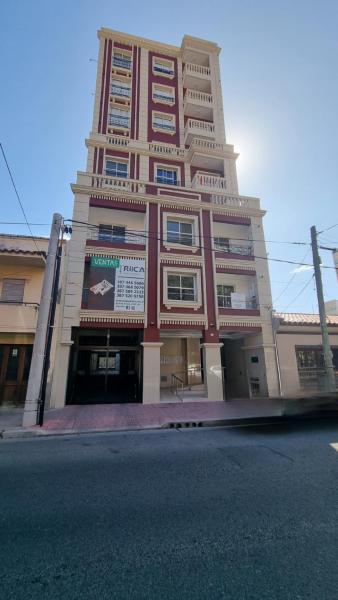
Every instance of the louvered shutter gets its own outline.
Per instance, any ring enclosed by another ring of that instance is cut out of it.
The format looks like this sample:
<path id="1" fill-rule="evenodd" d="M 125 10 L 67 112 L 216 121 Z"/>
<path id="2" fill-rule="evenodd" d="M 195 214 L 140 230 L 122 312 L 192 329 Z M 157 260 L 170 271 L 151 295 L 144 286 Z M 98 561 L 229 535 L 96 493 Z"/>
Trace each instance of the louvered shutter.
<path id="1" fill-rule="evenodd" d="M 23 302 L 24 292 L 25 280 L 21 279 L 4 279 L 3 282 L 1 299 L 2 301 L 22 303 Z"/>

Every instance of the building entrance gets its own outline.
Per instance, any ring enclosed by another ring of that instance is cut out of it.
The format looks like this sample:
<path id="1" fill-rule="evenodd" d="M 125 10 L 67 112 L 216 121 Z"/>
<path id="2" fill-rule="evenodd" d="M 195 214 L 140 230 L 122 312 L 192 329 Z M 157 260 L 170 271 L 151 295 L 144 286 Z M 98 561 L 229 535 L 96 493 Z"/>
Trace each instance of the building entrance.
<path id="1" fill-rule="evenodd" d="M 133 331 L 129 332 L 113 330 L 87 331 L 81 329 L 74 334 L 74 349 L 72 359 L 72 369 L 69 377 L 68 404 L 128 403 L 141 401 L 141 356 L 138 332 Z"/>

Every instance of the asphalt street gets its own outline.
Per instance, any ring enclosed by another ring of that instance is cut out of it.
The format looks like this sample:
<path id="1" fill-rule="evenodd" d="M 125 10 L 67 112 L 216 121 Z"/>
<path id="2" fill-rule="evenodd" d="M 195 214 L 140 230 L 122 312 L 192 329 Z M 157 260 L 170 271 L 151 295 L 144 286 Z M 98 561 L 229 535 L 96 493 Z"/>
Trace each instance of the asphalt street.
<path id="1" fill-rule="evenodd" d="M 177 599 L 338 600 L 338 423 L 322 422 L 287 426 L 233 429 L 174 430 L 87 435 L 28 440 L 0 440 L 0 595 L 2 599 L 92 600 L 117 599 L 154 600 Z"/>

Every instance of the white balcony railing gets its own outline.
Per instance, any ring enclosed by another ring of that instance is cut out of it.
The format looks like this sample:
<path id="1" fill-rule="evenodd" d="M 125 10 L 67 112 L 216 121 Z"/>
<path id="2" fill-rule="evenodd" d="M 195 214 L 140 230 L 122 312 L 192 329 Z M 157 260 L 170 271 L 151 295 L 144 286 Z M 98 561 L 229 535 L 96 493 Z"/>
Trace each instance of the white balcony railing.
<path id="1" fill-rule="evenodd" d="M 228 206 L 236 208 L 248 208 L 259 209 L 260 207 L 258 198 L 256 198 L 241 196 L 230 195 L 218 194 L 213 193 L 211 196 L 211 202 L 216 205 L 221 206 Z"/>
<path id="2" fill-rule="evenodd" d="M 191 143 L 190 145 L 190 149 L 201 152 L 205 151 L 209 152 L 210 151 L 217 153 L 222 153 L 226 150 L 224 144 L 216 142 L 211 140 L 199 138 L 193 138 Z"/>
<path id="3" fill-rule="evenodd" d="M 112 177 L 104 175 L 92 175 L 92 186 L 96 188 L 105 189 L 112 189 L 124 191 L 126 192 L 143 193 L 145 192 L 145 185 L 137 181 L 129 179 L 124 178 Z"/>
<path id="4" fill-rule="evenodd" d="M 197 135 L 205 137 L 214 137 L 215 131 L 215 127 L 213 123 L 189 118 L 186 123 L 185 128 L 185 135 L 191 134 L 192 135 Z"/>
<path id="5" fill-rule="evenodd" d="M 201 91 L 188 89 L 184 97 L 184 103 L 186 104 L 189 102 L 196 104 L 210 105 L 213 101 L 213 99 L 212 94 L 207 93 Z"/>
<path id="6" fill-rule="evenodd" d="M 164 155 L 177 157 L 184 158 L 185 156 L 185 149 L 176 147 L 174 146 L 168 146 L 160 144 L 153 143 L 149 143 L 149 151 L 152 153 L 160 154 Z"/>
<path id="7" fill-rule="evenodd" d="M 195 189 L 205 191 L 218 190 L 222 191 L 226 189 L 226 181 L 224 177 L 216 176 L 200 173 L 196 173 L 192 181 L 192 188 Z"/>
<path id="8" fill-rule="evenodd" d="M 188 75 L 206 77 L 210 77 L 210 68 L 205 66 L 200 65 L 191 63 L 186 63 L 185 66 L 184 70 L 184 74 Z"/>
<path id="9" fill-rule="evenodd" d="M 95 228 L 96 229 L 88 229 L 87 234 L 87 239 L 92 240 L 112 243 L 122 245 L 127 244 L 146 245 L 146 237 L 144 232 L 129 231 L 127 230 L 116 233 L 112 230 L 113 231 L 101 231 Z"/>

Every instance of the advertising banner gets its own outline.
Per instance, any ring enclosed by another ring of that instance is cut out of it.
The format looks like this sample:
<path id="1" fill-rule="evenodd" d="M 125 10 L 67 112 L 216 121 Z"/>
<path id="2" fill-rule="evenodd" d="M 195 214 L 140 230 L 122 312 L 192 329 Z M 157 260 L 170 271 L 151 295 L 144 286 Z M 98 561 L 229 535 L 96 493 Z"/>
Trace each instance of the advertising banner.
<path id="1" fill-rule="evenodd" d="M 144 311 L 145 268 L 145 260 L 130 259 L 124 258 L 112 258 L 92 256 L 90 265 L 88 303 L 88 309 L 105 310 L 112 310 L 123 312 Z"/>

